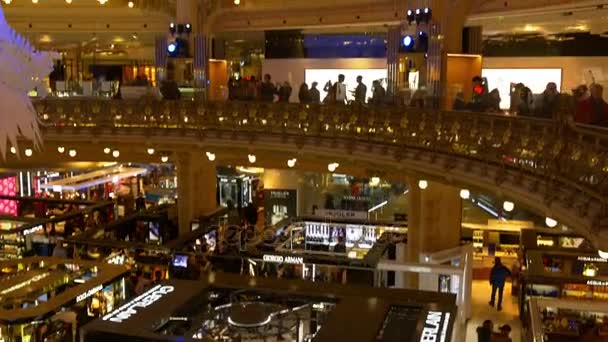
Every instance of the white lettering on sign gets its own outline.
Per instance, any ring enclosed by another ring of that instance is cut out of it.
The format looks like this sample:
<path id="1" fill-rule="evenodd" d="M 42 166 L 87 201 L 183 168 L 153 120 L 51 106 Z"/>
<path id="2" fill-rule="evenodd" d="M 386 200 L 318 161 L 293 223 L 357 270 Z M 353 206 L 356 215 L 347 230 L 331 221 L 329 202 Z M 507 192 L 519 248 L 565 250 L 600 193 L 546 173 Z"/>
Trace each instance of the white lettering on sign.
<path id="1" fill-rule="evenodd" d="M 98 285 L 81 294 L 77 296 L 76 301 L 77 303 L 82 301 L 94 295 L 103 289 L 103 285 Z"/>
<path id="2" fill-rule="evenodd" d="M 434 342 L 441 341 L 441 342 L 445 341 L 445 336 L 442 336 L 439 341 L 438 338 L 440 331 L 443 314 L 442 312 L 429 311 L 424 326 L 421 337 L 420 342 Z"/>
<path id="3" fill-rule="evenodd" d="M 579 261 L 588 262 L 595 262 L 608 263 L 608 259 L 606 259 L 599 257 L 580 256 L 576 259 Z"/>
<path id="4" fill-rule="evenodd" d="M 270 197 L 272 198 L 285 199 L 289 198 L 290 194 L 288 191 L 271 191 L 270 193 Z"/>
<path id="5" fill-rule="evenodd" d="M 43 230 L 43 226 L 41 225 L 26 229 L 24 229 L 22 233 L 24 236 L 27 235 Z"/>
<path id="6" fill-rule="evenodd" d="M 48 273 L 44 273 L 37 275 L 33 276 L 33 277 L 26 281 L 22 282 L 0 291 L 0 295 L 4 295 L 14 291 L 22 288 L 28 286 L 33 283 L 41 280 L 49 276 L 51 274 L 47 272 Z"/>
<path id="7" fill-rule="evenodd" d="M 119 323 L 127 320 L 138 313 L 136 309 L 141 308 L 146 308 L 159 300 L 166 295 L 175 291 L 174 286 L 168 285 L 159 285 L 161 284 L 155 286 L 139 296 L 102 318 L 104 320 Z"/>
<path id="8" fill-rule="evenodd" d="M 297 264 L 302 264 L 305 262 L 304 261 L 303 257 L 290 256 L 270 255 L 264 255 L 263 257 L 263 261 L 268 262 L 276 263 Z"/>
<path id="9" fill-rule="evenodd" d="M 324 217 L 343 218 L 347 218 L 367 220 L 368 216 L 368 211 L 353 211 L 349 210 L 327 209 L 319 209 L 315 211 L 315 215 Z"/>
<path id="10" fill-rule="evenodd" d="M 596 286 L 608 286 L 608 281 L 592 280 L 588 280 L 587 283 L 587 285 Z"/>

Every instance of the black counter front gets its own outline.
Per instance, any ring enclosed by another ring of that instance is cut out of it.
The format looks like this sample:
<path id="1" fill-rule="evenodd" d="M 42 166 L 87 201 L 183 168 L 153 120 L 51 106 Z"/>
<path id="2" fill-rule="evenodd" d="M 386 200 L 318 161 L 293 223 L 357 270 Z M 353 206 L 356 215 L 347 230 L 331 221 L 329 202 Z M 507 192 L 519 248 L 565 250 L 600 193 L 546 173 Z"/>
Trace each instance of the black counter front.
<path id="1" fill-rule="evenodd" d="M 82 341 L 206 341 L 225 339 L 246 341 L 251 340 L 275 339 L 279 334 L 287 340 L 302 341 L 307 336 L 317 341 L 400 341 L 449 341 L 456 311 L 454 295 L 419 291 L 397 290 L 315 283 L 264 278 L 256 278 L 217 273 L 206 276 L 201 281 L 189 281 L 175 280 L 160 284 L 111 313 L 85 326 L 82 330 Z"/>

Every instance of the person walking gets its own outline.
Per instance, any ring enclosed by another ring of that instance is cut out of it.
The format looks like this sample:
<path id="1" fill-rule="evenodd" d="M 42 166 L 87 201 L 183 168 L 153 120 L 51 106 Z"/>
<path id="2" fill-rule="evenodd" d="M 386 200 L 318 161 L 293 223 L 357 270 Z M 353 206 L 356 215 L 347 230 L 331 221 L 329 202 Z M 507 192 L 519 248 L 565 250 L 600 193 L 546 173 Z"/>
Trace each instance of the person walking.
<path id="1" fill-rule="evenodd" d="M 506 280 L 506 278 L 511 276 L 511 272 L 507 267 L 502 264 L 500 257 L 495 257 L 495 264 L 491 270 L 489 282 L 492 287 L 491 299 L 489 303 L 490 306 L 494 307 L 495 303 L 498 311 L 502 311 L 503 292 Z M 495 301 L 497 290 L 498 292 L 498 302 Z"/>
<path id="2" fill-rule="evenodd" d="M 355 102 L 359 104 L 364 104 L 366 100 L 367 87 L 366 86 L 362 81 L 362 76 L 358 75 L 356 79 L 357 83 L 357 87 L 356 87 L 354 92 Z"/>
<path id="3" fill-rule="evenodd" d="M 317 88 L 318 84 L 317 82 L 313 82 L 309 91 L 309 95 L 310 101 L 312 104 L 319 104 L 320 102 L 320 93 L 318 89 Z"/>

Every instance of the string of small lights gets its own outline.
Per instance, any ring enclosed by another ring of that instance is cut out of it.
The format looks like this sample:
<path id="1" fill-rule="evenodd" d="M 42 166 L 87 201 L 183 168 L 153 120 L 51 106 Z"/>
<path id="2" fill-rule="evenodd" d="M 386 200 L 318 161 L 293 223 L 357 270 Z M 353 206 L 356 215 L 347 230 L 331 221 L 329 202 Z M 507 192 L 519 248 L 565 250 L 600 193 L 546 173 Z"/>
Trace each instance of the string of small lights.
<path id="1" fill-rule="evenodd" d="M 127 5 L 129 8 L 134 8 L 135 6 L 135 1 L 129 1 L 128 0 Z M 108 0 L 96 0 L 100 5 L 104 5 L 110 1 Z M 13 0 L 1 0 L 7 5 L 13 3 Z M 65 3 L 69 5 L 70 4 L 72 4 L 74 0 L 65 0 Z M 39 0 L 32 0 L 30 1 L 34 4 L 38 4 L 39 2 Z"/>

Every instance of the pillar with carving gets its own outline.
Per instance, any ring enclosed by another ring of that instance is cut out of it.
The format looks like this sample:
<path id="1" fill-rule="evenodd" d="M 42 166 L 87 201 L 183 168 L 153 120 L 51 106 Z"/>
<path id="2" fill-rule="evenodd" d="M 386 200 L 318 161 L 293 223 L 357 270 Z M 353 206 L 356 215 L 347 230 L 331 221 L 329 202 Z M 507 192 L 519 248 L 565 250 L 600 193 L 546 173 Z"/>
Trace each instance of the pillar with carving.
<path id="1" fill-rule="evenodd" d="M 157 36 L 155 39 L 155 47 L 154 64 L 156 71 L 156 80 L 159 85 L 166 77 L 166 69 L 168 56 L 167 47 L 168 44 L 166 36 Z"/>
<path id="2" fill-rule="evenodd" d="M 193 70 L 194 82 L 194 86 L 196 90 L 196 98 L 202 100 L 206 100 L 206 93 L 205 91 L 207 87 L 207 65 L 208 67 L 207 59 L 207 37 L 203 33 L 199 33 L 194 36 Z"/>
<path id="3" fill-rule="evenodd" d="M 394 98 L 398 91 L 399 83 L 399 52 L 401 36 L 401 26 L 393 26 L 388 29 L 387 36 L 387 95 L 392 98 Z"/>
<path id="4" fill-rule="evenodd" d="M 216 186 L 217 188 L 217 176 L 215 163 L 208 161 L 201 152 L 183 152 L 178 152 L 176 163 L 178 179 L 178 197 L 177 201 L 179 226 L 179 235 L 184 234 L 190 231 L 190 225 L 191 221 L 198 218 L 202 215 L 207 214 L 214 211 L 217 207 Z"/>
<path id="5" fill-rule="evenodd" d="M 426 189 L 421 189 L 418 184 L 419 180 L 411 178 L 408 181 L 409 194 L 408 227 L 408 236 L 406 252 L 407 256 L 400 256 L 400 259 L 416 263 L 421 262 L 420 255 L 427 253 L 432 253 L 460 246 L 461 236 L 462 202 L 459 193 L 459 189 L 449 185 L 428 181 Z M 408 288 L 418 288 L 418 274 L 407 274 Z"/>

